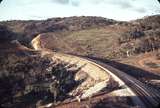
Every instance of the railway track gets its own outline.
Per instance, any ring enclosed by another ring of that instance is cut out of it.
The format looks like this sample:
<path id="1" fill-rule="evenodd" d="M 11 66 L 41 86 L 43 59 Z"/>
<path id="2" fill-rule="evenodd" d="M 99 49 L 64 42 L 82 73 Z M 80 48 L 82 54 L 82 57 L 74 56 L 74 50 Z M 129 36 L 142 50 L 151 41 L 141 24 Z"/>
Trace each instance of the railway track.
<path id="1" fill-rule="evenodd" d="M 144 105 L 144 107 L 149 108 L 158 108 L 158 107 L 160 103 L 160 92 L 157 90 L 153 88 L 152 88 L 136 79 L 133 77 L 123 72 L 108 65 L 102 62 L 89 58 L 84 57 L 86 58 L 84 59 L 87 59 L 96 63 L 102 66 L 110 71 L 118 77 L 123 81 L 124 81 L 127 86 L 131 88 L 131 90 L 133 90 L 136 95 L 141 99 Z"/>
<path id="2" fill-rule="evenodd" d="M 119 82 L 125 83 L 124 84 L 127 89 L 128 87 L 128 91 L 132 93 L 133 90 L 133 94 L 137 95 L 134 97 L 132 97 L 132 99 L 135 105 L 139 106 L 143 108 L 158 108 L 160 101 L 160 92 L 157 90 L 153 88 L 152 88 L 136 79 L 133 77 L 115 68 L 104 63 L 100 61 L 95 60 L 90 58 L 78 56 L 79 57 L 83 59 L 87 59 L 91 64 L 95 65 L 100 68 L 105 70 L 108 73 L 115 79 Z M 72 56 L 76 56 L 74 55 L 69 55 Z M 122 84 L 121 86 L 123 86 Z"/>
<path id="3" fill-rule="evenodd" d="M 160 103 L 160 92 L 155 89 L 148 86 L 131 76 L 121 71 L 106 64 L 104 62 L 89 58 L 76 55 L 70 54 L 64 54 L 56 53 L 59 59 L 63 59 L 62 56 L 71 56 L 70 58 L 78 57 L 80 61 L 89 61 L 86 63 L 92 64 L 100 68 L 104 71 L 108 73 L 119 82 L 122 82 L 120 83 L 125 85 L 125 86 L 132 95 L 136 96 L 131 98 L 134 100 L 135 105 L 137 105 L 143 108 L 158 108 L 158 107 Z M 32 44 L 35 49 L 36 50 L 40 50 L 45 51 L 40 45 L 36 38 L 35 38 L 32 43 Z M 70 60 L 72 60 L 71 58 Z"/>

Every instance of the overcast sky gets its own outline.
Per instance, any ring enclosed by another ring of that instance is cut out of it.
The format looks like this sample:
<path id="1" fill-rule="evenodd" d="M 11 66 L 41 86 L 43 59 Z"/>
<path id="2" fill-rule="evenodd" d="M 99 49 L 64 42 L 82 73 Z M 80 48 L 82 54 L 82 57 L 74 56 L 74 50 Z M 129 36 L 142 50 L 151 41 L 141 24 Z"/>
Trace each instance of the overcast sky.
<path id="1" fill-rule="evenodd" d="M 80 16 L 100 16 L 112 19 L 119 20 L 131 20 L 139 18 L 146 16 L 157 14 L 160 14 L 160 2 L 159 4 L 157 0 L 3 0 L 0 5 L 0 21 L 7 20 L 20 20 L 41 19 L 45 19 L 55 17 L 59 17 Z"/>

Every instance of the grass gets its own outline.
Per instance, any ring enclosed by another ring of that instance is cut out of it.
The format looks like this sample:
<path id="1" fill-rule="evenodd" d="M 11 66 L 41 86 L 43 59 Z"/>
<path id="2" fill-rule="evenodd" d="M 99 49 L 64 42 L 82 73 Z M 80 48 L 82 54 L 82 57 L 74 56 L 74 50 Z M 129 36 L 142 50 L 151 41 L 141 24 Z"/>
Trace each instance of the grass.
<path id="1" fill-rule="evenodd" d="M 65 36 L 63 39 L 64 42 L 68 43 L 69 46 L 73 48 L 73 51 L 78 53 L 79 54 L 83 54 L 87 55 L 89 53 L 95 55 L 105 56 L 109 54 L 113 49 L 116 42 L 119 36 L 118 32 L 113 32 L 113 30 L 104 28 L 94 28 L 87 30 L 82 30 L 77 32 L 72 32 Z"/>

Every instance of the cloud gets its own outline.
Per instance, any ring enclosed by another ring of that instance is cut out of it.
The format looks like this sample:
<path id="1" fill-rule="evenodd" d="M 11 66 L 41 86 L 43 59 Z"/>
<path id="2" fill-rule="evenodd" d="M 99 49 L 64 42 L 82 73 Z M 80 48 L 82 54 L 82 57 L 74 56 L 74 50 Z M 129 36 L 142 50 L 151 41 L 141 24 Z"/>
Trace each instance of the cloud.
<path id="1" fill-rule="evenodd" d="M 52 2 L 60 4 L 65 4 L 63 5 L 68 4 L 69 4 L 69 1 L 71 0 L 52 0 Z"/>
<path id="2" fill-rule="evenodd" d="M 115 0 L 116 1 L 111 1 L 109 2 L 110 4 L 118 6 L 122 9 L 131 10 L 135 11 L 139 13 L 145 13 L 147 10 L 143 7 L 138 6 L 134 5 L 134 2 L 136 2 L 136 0 L 130 0 L 126 1 L 122 0 L 117 1 Z"/>
<path id="3" fill-rule="evenodd" d="M 74 6 L 79 6 L 80 5 L 80 1 L 78 0 L 71 0 L 71 5 Z"/>
<path id="4" fill-rule="evenodd" d="M 106 7 L 111 6 L 113 8 L 126 11 L 130 11 L 134 12 L 133 11 L 141 14 L 142 12 L 142 14 L 147 12 L 148 10 L 141 5 L 141 2 L 137 0 L 127 0 L 129 1 L 125 0 L 51 0 L 55 3 L 58 3 L 64 5 L 68 5 L 76 7 L 83 6 L 81 7 L 89 5 L 94 6 L 98 6 L 105 5 Z M 143 1 L 142 3 L 144 3 Z"/>
<path id="5" fill-rule="evenodd" d="M 106 2 L 106 0 L 89 0 L 90 3 L 94 4 L 98 4 Z"/>
<path id="6" fill-rule="evenodd" d="M 137 8 L 134 10 L 140 13 L 146 13 L 148 11 L 144 8 Z"/>
<path id="7" fill-rule="evenodd" d="M 129 1 L 123 0 L 115 0 L 113 1 L 114 0 L 107 2 L 112 5 L 118 6 L 123 9 L 133 8 L 131 7 L 133 7 L 132 3 L 128 0 Z M 108 0 L 106 0 L 106 1 L 107 1 Z"/>
<path id="8" fill-rule="evenodd" d="M 131 20 L 142 17 L 148 15 L 152 15 L 152 13 L 156 14 L 160 14 L 160 3 L 156 0 L 3 0 L 0 5 L 0 20 L 22 19 L 43 19 L 53 17 L 58 17 L 79 16 L 83 16 L 81 15 L 88 16 L 100 16 L 113 19 L 120 20 Z"/>
<path id="9" fill-rule="evenodd" d="M 66 5 L 79 6 L 80 4 L 80 0 L 52 0 L 53 3 L 57 3 L 62 5 Z"/>
<path id="10" fill-rule="evenodd" d="M 131 2 L 133 2 L 133 0 L 127 0 L 129 1 L 125 0 L 82 0 L 80 1 L 85 1 L 90 4 L 93 5 L 98 5 L 102 4 L 116 6 L 117 8 L 117 6 L 124 9 L 131 8 L 133 7 Z"/>
<path id="11" fill-rule="evenodd" d="M 79 6 L 81 4 L 86 3 L 90 5 L 96 5 L 105 4 L 114 6 L 118 6 L 123 9 L 131 8 L 134 6 L 130 3 L 134 1 L 132 0 L 127 0 L 129 1 L 123 0 L 50 0 L 54 3 L 57 3 L 62 5 L 66 5 Z"/>
<path id="12" fill-rule="evenodd" d="M 131 3 L 127 2 L 121 2 L 120 4 L 121 8 L 125 9 L 130 8 L 132 8 L 133 7 Z"/>

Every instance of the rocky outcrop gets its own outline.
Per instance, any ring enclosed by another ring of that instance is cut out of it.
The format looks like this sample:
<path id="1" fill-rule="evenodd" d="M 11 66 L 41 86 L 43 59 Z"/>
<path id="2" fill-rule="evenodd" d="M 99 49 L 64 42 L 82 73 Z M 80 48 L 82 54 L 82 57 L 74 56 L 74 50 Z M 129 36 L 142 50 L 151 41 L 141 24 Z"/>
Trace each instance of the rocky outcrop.
<path id="1" fill-rule="evenodd" d="M 34 38 L 31 42 L 32 45 L 35 50 L 41 50 L 42 49 L 41 42 L 41 35 L 38 35 L 38 36 Z"/>

